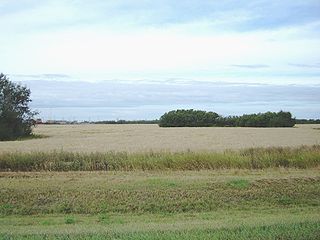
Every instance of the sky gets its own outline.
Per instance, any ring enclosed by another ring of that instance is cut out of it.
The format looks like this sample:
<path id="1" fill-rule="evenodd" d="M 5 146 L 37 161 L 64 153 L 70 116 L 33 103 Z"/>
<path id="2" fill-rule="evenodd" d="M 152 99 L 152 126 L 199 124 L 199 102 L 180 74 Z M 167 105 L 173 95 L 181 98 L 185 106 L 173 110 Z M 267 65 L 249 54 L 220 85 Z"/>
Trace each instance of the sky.
<path id="1" fill-rule="evenodd" d="M 72 82 L 77 82 L 80 87 L 82 82 L 100 83 L 108 92 L 108 87 L 105 83 L 122 85 L 125 81 L 129 89 L 140 89 L 145 83 L 158 85 L 158 100 L 147 99 L 138 106 L 157 106 L 164 110 L 181 106 L 187 107 L 196 105 L 191 98 L 166 103 L 165 108 L 161 99 L 166 95 L 167 87 L 171 86 L 174 95 L 176 85 L 180 84 L 182 90 L 186 83 L 192 86 L 190 90 L 201 93 L 202 100 L 207 93 L 202 89 L 205 83 L 208 89 L 214 82 L 230 87 L 238 84 L 271 85 L 276 89 L 282 86 L 296 85 L 302 89 L 296 92 L 297 98 L 308 108 L 310 103 L 314 107 L 308 112 L 296 110 L 298 116 L 319 116 L 320 110 L 317 97 L 320 81 L 320 0 L 251 0 L 202 1 L 196 0 L 172 1 L 126 0 L 92 1 L 76 0 L 61 1 L 57 0 L 0 0 L 0 71 L 9 75 L 10 79 L 33 86 L 34 105 L 49 108 L 57 107 L 54 101 L 50 101 L 45 96 L 58 96 L 59 92 L 41 86 L 40 81 L 57 82 L 64 86 L 60 91 L 70 96 L 77 93 L 68 90 Z M 269 91 L 275 97 L 259 99 L 260 102 L 276 104 L 274 99 L 279 99 L 277 91 Z M 141 113 L 140 118 L 150 118 L 159 116 L 160 110 L 152 115 L 140 110 L 135 111 Z M 212 97 L 197 107 L 204 108 L 209 105 L 217 104 L 216 99 Z M 124 107 L 131 107 L 130 97 L 121 92 L 119 102 L 128 99 Z M 73 102 L 68 105 L 68 99 L 61 98 L 64 107 L 75 107 L 82 104 Z M 87 101 L 96 102 L 95 93 L 93 89 Z M 239 97 L 234 103 L 246 101 L 251 104 L 248 99 Z M 243 97 L 245 88 L 238 88 L 238 95 Z M 233 110 L 228 111 L 221 107 L 225 114 L 237 112 Z M 185 94 L 195 96 L 186 90 Z M 139 95 L 145 93 L 132 91 Z M 241 108 L 243 113 L 249 109 Z M 56 117 L 65 117 L 57 113 Z M 45 107 L 42 102 L 49 102 Z M 284 104 L 283 108 L 291 108 Z M 225 103 L 229 102 L 226 96 Z M 306 93 L 305 86 L 309 89 Z"/>

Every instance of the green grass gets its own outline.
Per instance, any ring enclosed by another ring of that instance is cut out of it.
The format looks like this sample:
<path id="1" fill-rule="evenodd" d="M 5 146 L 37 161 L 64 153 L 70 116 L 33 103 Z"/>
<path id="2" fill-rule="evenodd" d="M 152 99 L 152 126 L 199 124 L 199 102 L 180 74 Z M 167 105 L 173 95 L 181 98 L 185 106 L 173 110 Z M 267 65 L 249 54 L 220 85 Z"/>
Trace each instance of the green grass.
<path id="1" fill-rule="evenodd" d="M 161 213 L 167 214 L 189 212 L 199 212 L 216 211 L 220 209 L 266 208 L 279 209 L 290 207 L 320 207 L 320 175 L 317 169 L 304 170 L 284 169 L 274 170 L 196 171 L 137 172 L 79 172 L 57 173 L 0 173 L 0 215 L 5 216 L 18 214 L 23 215 L 46 214 L 99 214 L 122 213 L 130 214 Z"/>
<path id="2" fill-rule="evenodd" d="M 165 216 L 162 220 L 152 219 L 148 221 L 141 222 L 142 217 L 149 217 L 147 216 L 132 217 L 126 216 L 131 221 L 135 220 L 135 222 L 122 223 L 114 222 L 103 223 L 97 222 L 91 217 L 80 217 L 80 223 L 71 225 L 54 220 L 48 225 L 40 225 L 35 221 L 31 224 L 19 225 L 19 222 L 5 230 L 0 228 L 0 239 L 319 239 L 320 235 L 320 221 L 311 216 L 310 219 L 303 218 L 299 220 L 294 215 L 286 215 L 287 219 L 280 217 L 280 220 L 271 218 L 267 213 L 265 217 L 257 218 L 257 216 L 249 217 L 242 214 L 238 216 L 236 211 L 236 217 L 221 217 L 217 220 L 211 221 L 200 219 L 198 215 L 191 218 L 187 216 L 187 220 L 175 219 L 179 216 Z M 246 221 L 241 222 L 240 217 L 246 217 Z M 268 223 L 267 220 L 272 220 L 272 223 Z M 289 220 L 290 216 L 294 218 Z M 11 219 L 11 225 L 14 224 Z"/>
<path id="3" fill-rule="evenodd" d="M 0 172 L 0 239 L 318 239 L 320 226 L 320 175 L 319 168 L 309 169 L 271 168 L 260 170 L 239 169 L 186 171 L 126 171 L 74 172 Z"/>
<path id="4" fill-rule="evenodd" d="M 65 218 L 65 224 L 75 224 L 76 222 L 75 218 L 73 216 L 69 216 Z"/>
<path id="5" fill-rule="evenodd" d="M 196 239 L 202 240 L 209 239 L 233 239 L 237 240 L 258 239 L 289 239 L 287 240 L 300 239 L 320 239 L 320 222 L 304 222 L 306 223 L 290 224 L 284 224 L 268 226 L 254 227 L 241 227 L 233 229 L 206 230 L 178 231 L 163 231 L 141 232 L 110 234 L 88 234 L 72 235 L 68 234 L 62 235 L 57 234 L 55 235 L 31 235 L 21 236 L 13 239 L 81 239 L 133 239 L 140 240 L 159 239 L 157 240 Z M 10 239 L 9 235 L 8 239 Z"/>
<path id="6" fill-rule="evenodd" d="M 235 180 L 230 180 L 232 181 L 228 182 L 228 185 L 232 187 L 233 188 L 240 189 L 244 189 L 248 188 L 250 183 L 249 182 L 247 179 L 233 179 Z"/>
<path id="7" fill-rule="evenodd" d="M 190 152 L 192 151 L 174 153 L 170 152 L 156 152 L 136 153 L 118 152 L 96 153 L 78 153 L 58 151 L 50 152 L 36 152 L 24 153 L 20 152 L 6 153 L 7 152 L 0 153 L 0 171 L 98 171 L 102 170 L 107 171 L 123 171 L 146 170 L 190 170 L 213 169 L 230 169 L 234 168 L 241 169 L 261 169 L 278 167 L 293 168 L 312 168 L 320 166 L 320 145 L 314 145 L 295 148 L 284 147 L 272 148 L 254 148 L 238 151 L 226 151 L 222 153 L 212 152 Z"/>

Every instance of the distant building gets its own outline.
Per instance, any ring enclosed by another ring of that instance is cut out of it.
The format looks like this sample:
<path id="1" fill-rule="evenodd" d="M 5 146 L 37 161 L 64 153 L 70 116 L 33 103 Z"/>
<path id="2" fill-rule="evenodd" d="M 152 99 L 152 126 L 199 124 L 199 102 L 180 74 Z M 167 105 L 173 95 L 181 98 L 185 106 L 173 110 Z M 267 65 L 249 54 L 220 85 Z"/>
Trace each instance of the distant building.
<path id="1" fill-rule="evenodd" d="M 35 120 L 35 123 L 38 124 L 42 124 L 42 122 L 43 124 L 42 119 L 39 118 Z"/>

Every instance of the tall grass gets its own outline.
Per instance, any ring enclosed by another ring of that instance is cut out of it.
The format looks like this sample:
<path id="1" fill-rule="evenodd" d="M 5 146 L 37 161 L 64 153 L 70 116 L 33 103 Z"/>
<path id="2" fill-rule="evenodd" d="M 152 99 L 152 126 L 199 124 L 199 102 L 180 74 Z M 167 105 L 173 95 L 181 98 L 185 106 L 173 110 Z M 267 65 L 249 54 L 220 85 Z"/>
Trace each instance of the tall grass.
<path id="1" fill-rule="evenodd" d="M 8 152 L 0 153 L 0 171 L 89 171 L 100 170 L 111 171 L 154 170 L 191 170 L 214 169 L 228 169 L 232 168 L 247 169 L 258 169 L 279 167 L 308 168 L 316 167 L 320 166 L 320 145 L 305 146 L 294 148 L 287 147 L 259 148 L 253 148 L 237 151 L 226 151 L 222 153 L 212 152 L 194 152 L 190 151 L 182 152 L 155 152 L 133 153 L 122 152 L 90 153 L 80 153 L 59 151 L 45 152 Z"/>

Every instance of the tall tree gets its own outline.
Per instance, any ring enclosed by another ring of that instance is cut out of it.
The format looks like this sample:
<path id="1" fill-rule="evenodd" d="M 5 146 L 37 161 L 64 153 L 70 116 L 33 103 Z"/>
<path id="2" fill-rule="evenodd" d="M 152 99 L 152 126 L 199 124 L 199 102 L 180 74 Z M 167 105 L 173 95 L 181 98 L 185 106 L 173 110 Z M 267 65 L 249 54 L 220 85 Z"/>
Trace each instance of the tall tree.
<path id="1" fill-rule="evenodd" d="M 34 124 L 34 116 L 38 113 L 31 110 L 28 104 L 32 101 L 30 98 L 31 91 L 24 86 L 11 82 L 4 73 L 0 73 L 0 141 L 8 140 L 12 140 L 16 139 L 20 137 L 31 135 L 32 131 L 32 127 Z"/>

